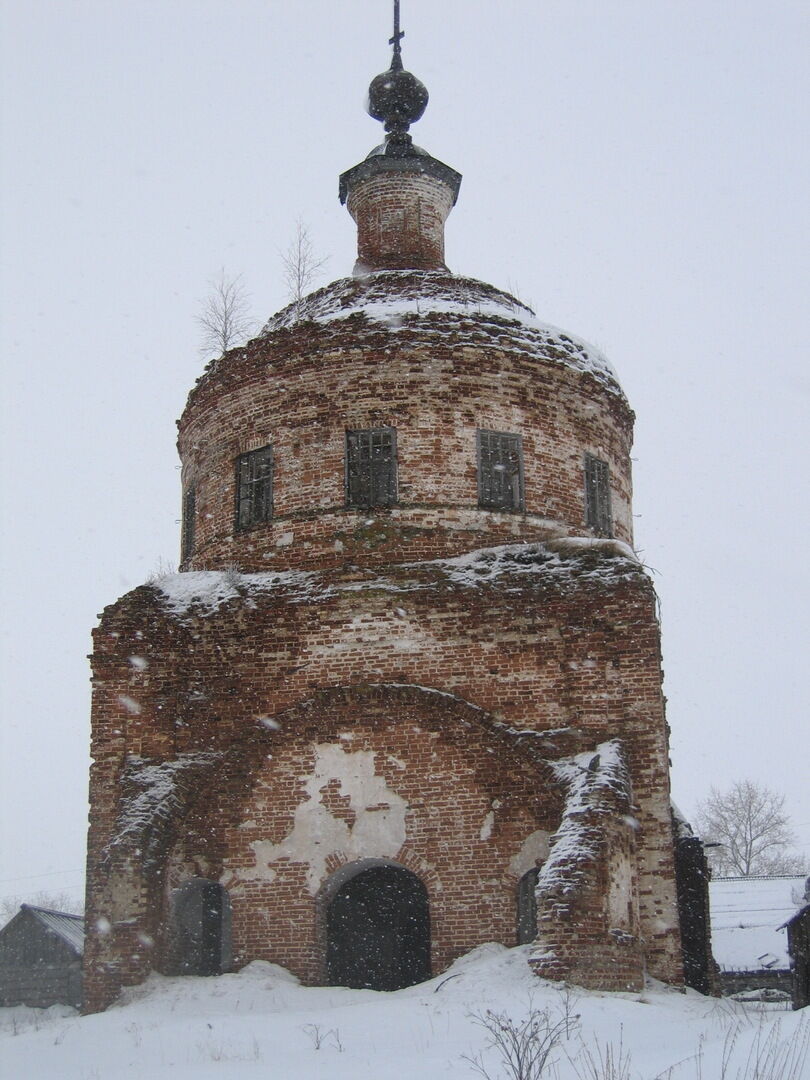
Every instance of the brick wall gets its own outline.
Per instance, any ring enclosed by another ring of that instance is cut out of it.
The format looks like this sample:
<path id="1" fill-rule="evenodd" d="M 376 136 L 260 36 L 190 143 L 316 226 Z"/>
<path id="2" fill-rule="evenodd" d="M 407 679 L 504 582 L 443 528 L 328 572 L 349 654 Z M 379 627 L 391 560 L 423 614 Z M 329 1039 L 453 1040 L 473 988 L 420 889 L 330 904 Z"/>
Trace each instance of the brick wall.
<path id="1" fill-rule="evenodd" d="M 565 794 L 549 762 L 617 737 L 625 750 L 637 828 L 603 829 L 599 858 L 569 920 L 557 920 L 545 943 L 555 948 L 568 972 L 594 986 L 636 985 L 644 959 L 651 974 L 675 982 L 680 978 L 668 796 L 667 751 L 654 597 L 648 580 L 634 562 L 599 550 L 550 559 L 539 549 L 493 576 L 490 559 L 464 577 L 443 565 L 395 566 L 368 572 L 333 569 L 301 579 L 212 574 L 194 581 L 224 583 L 234 594 L 221 605 L 169 609 L 160 587 L 141 587 L 106 610 L 94 637 L 94 702 L 86 985 L 88 1009 L 103 1007 L 121 986 L 162 965 L 169 890 L 191 876 L 213 877 L 225 883 L 232 900 L 235 964 L 259 957 L 287 965 L 309 983 L 323 978 L 323 897 L 331 875 L 347 862 L 366 856 L 405 865 L 425 882 L 431 903 L 434 972 L 477 943 L 492 939 L 514 944 L 516 887 L 536 837 L 554 834 Z M 617 857 L 631 870 L 637 915 L 622 941 L 604 934 L 613 927 L 606 876 Z M 137 800 L 146 790 L 131 773 L 133 754 L 154 765 L 181 762 L 175 787 L 159 805 Z M 333 843 L 315 857 L 307 845 L 307 814 L 323 815 Z"/>
<path id="2" fill-rule="evenodd" d="M 226 890 L 234 966 L 259 958 L 284 964 L 310 984 L 325 979 L 325 911 L 337 884 L 352 868 L 389 863 L 415 873 L 428 891 L 433 972 L 485 940 L 515 944 L 519 878 L 540 864 L 538 935 L 530 956 L 538 973 L 606 988 L 637 988 L 645 970 L 666 981 L 681 982 L 659 636 L 652 584 L 616 542 L 595 540 L 586 522 L 584 460 L 587 453 L 608 463 L 613 537 L 632 545 L 631 474 L 632 413 L 606 360 L 591 346 L 542 323 L 515 297 L 445 271 L 443 230 L 461 179 L 453 169 L 402 144 L 398 153 L 371 156 L 341 176 L 340 191 L 358 225 L 357 278 L 337 281 L 273 317 L 259 338 L 212 361 L 192 391 L 178 427 L 183 493 L 194 492 L 193 545 L 179 576 L 137 589 L 107 609 L 94 635 L 85 1008 L 101 1009 L 126 985 L 178 964 L 170 917 L 171 892 L 196 878 L 218 881 Z M 395 427 L 398 465 L 396 504 L 364 512 L 345 507 L 346 430 Z M 479 430 L 522 436 L 524 505 L 511 514 L 478 508 L 477 435 Z M 273 447 L 273 520 L 236 530 L 236 463 L 240 454 Z"/>
<path id="3" fill-rule="evenodd" d="M 438 302 L 462 307 L 462 313 L 435 312 L 372 323 L 361 314 L 322 322 L 308 319 L 274 331 L 212 364 L 191 395 L 178 428 L 183 487 L 196 489 L 196 544 L 185 569 L 214 569 L 232 565 L 247 570 L 430 558 L 459 553 L 484 544 L 537 540 L 562 534 L 585 535 L 584 454 L 588 452 L 609 462 L 615 536 L 632 543 L 631 472 L 632 415 L 623 396 L 591 375 L 567 365 L 568 338 L 546 342 L 529 352 L 517 326 L 485 310 L 503 295 L 485 285 L 432 274 L 427 279 L 439 295 Z M 398 460 L 398 506 L 373 514 L 345 509 L 345 433 L 348 428 L 396 427 Z M 480 429 L 520 434 L 524 441 L 525 513 L 498 514 L 478 509 L 476 431 Z M 274 517 L 271 522 L 235 533 L 236 459 L 239 454 L 269 444 L 274 448 Z M 401 279 L 391 281 L 392 301 L 403 292 Z M 360 282 L 351 303 L 362 305 L 365 287 Z"/>
<path id="4" fill-rule="evenodd" d="M 444 268 L 444 224 L 453 204 L 453 191 L 441 180 L 421 172 L 399 172 L 395 174 L 384 173 L 367 177 L 353 186 L 347 201 L 347 206 L 358 227 L 358 265 L 367 270 L 410 268 L 435 269 Z"/>

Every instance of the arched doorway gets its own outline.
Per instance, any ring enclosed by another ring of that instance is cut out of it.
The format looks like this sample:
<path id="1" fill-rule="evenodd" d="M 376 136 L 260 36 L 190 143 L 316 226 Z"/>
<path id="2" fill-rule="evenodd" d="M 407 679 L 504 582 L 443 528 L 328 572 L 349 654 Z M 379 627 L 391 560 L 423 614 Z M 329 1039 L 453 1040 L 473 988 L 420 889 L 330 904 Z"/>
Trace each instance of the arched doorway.
<path id="1" fill-rule="evenodd" d="M 230 927 L 230 903 L 226 890 L 217 882 L 201 878 L 195 878 L 186 882 L 171 894 L 171 928 L 173 968 L 177 974 L 205 976 L 221 974 L 228 966 Z"/>
<path id="2" fill-rule="evenodd" d="M 327 971 L 330 984 L 390 991 L 416 984 L 430 977 L 430 925 L 427 889 L 415 875 L 402 867 L 386 864 L 368 867 L 346 880 L 333 895 L 327 909 Z"/>
<path id="3" fill-rule="evenodd" d="M 533 942 L 537 936 L 537 908 L 536 891 L 539 875 L 539 867 L 534 867 L 527 871 L 521 878 L 518 884 L 517 895 L 517 944 L 521 945 Z"/>

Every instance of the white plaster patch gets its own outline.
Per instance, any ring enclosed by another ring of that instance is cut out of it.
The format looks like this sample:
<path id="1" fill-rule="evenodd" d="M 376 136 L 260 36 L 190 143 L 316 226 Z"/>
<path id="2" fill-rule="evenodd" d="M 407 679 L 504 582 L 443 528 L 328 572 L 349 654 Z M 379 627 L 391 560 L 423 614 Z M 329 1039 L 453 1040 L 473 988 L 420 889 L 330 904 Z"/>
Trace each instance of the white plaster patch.
<path id="1" fill-rule="evenodd" d="M 479 834 L 481 840 L 486 841 L 490 839 L 494 825 L 495 815 L 494 810 L 490 810 L 485 816 Z"/>
<path id="2" fill-rule="evenodd" d="M 249 874 L 250 878 L 267 881 L 276 876 L 272 864 L 284 860 L 307 864 L 307 882 L 310 893 L 315 896 L 323 880 L 328 857 L 338 852 L 350 858 L 395 858 L 406 839 L 405 820 L 407 805 L 404 799 L 388 787 L 384 777 L 375 774 L 374 751 L 348 751 L 339 745 L 321 744 L 316 747 L 316 758 L 313 773 L 304 778 L 308 797 L 295 809 L 293 830 L 278 844 L 255 840 L 251 845 L 256 857 L 256 866 Z M 322 802 L 322 791 L 333 780 L 339 784 L 339 797 L 348 798 L 348 809 L 355 815 L 351 824 L 334 816 Z"/>
<path id="3" fill-rule="evenodd" d="M 516 877 L 520 878 L 527 872 L 548 858 L 549 850 L 549 832 L 542 830 L 537 830 L 528 835 L 522 844 L 519 852 L 510 860 L 509 869 Z"/>

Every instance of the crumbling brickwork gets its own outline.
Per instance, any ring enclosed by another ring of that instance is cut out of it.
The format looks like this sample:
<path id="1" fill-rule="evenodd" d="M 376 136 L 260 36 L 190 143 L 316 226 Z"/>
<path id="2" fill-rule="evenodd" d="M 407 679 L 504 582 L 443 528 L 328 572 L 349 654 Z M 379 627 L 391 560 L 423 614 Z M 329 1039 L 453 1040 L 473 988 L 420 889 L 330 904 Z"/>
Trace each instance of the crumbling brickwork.
<path id="1" fill-rule="evenodd" d="M 121 983 L 139 980 L 153 966 L 160 967 L 170 889 L 187 876 L 212 877 L 226 885 L 233 908 L 233 963 L 262 958 L 285 964 L 308 983 L 323 981 L 323 891 L 336 868 L 358 859 L 387 859 L 412 869 L 428 887 L 433 923 L 433 968 L 437 972 L 476 943 L 515 941 L 517 883 L 541 836 L 553 837 L 563 819 L 568 783 L 553 764 L 618 737 L 627 766 L 627 786 L 616 794 L 619 825 L 595 807 L 597 854 L 563 912 L 552 900 L 539 912 L 540 942 L 556 953 L 564 971 L 589 984 L 624 988 L 639 984 L 642 946 L 651 972 L 672 981 L 679 977 L 666 778 L 666 744 L 654 599 L 648 580 L 636 563 L 600 542 L 560 555 L 541 545 L 440 563 L 389 567 L 387 572 L 253 575 L 230 572 L 179 575 L 137 590 L 107 611 L 95 636 L 96 697 L 90 866 L 96 869 L 92 914 L 110 932 L 91 937 L 86 981 L 90 1008 L 105 1004 Z M 610 860 L 624 860 L 634 914 L 610 918 Z M 323 847 L 316 853 L 307 843 L 306 813 L 319 817 Z M 156 791 L 150 804 L 143 773 L 149 770 Z"/>
<path id="2" fill-rule="evenodd" d="M 191 394 L 180 424 L 179 442 L 184 490 L 196 490 L 196 546 L 183 568 L 260 570 L 358 561 L 366 565 L 401 559 L 435 558 L 490 544 L 588 533 L 585 523 L 584 454 L 593 454 L 609 463 L 614 536 L 632 543 L 630 452 L 633 414 L 597 351 L 573 338 L 536 324 L 523 305 L 488 285 L 439 273 L 390 272 L 357 281 L 339 281 L 270 323 L 264 336 L 212 363 Z M 384 520 L 345 507 L 345 430 L 385 426 L 397 429 L 398 500 Z M 500 514 L 478 509 L 476 433 L 479 429 L 521 434 L 523 443 L 525 514 Z M 236 461 L 241 453 L 269 444 L 274 448 L 273 520 L 235 533 Z"/>
<path id="3" fill-rule="evenodd" d="M 336 282 L 276 315 L 255 340 L 212 361 L 192 391 L 179 425 L 185 547 L 181 571 L 139 588 L 105 610 L 94 638 L 85 1008 L 100 1009 L 151 970 L 214 972 L 261 959 L 283 964 L 308 984 L 342 979 L 337 958 L 354 952 L 350 985 L 397 986 L 404 981 L 362 982 L 364 938 L 339 910 L 364 918 L 390 976 L 406 937 L 420 963 L 393 970 L 439 973 L 465 951 L 488 940 L 512 945 L 537 931 L 526 957 L 539 975 L 610 989 L 638 989 L 646 971 L 671 983 L 682 981 L 669 797 L 667 733 L 654 591 L 632 550 L 631 468 L 632 413 L 606 359 L 590 345 L 538 321 L 516 298 L 445 269 L 443 223 L 458 193 L 459 175 L 411 145 L 397 117 L 392 142 L 341 177 L 341 192 L 358 223 L 361 276 Z M 408 931 L 375 924 L 383 897 Z"/>

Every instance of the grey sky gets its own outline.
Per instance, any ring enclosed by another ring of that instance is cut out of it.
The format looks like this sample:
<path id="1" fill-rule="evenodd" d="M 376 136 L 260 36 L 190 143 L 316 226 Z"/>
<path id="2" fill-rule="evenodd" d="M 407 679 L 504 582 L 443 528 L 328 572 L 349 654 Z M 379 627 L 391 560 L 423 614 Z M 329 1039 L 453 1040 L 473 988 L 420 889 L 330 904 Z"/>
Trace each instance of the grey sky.
<path id="1" fill-rule="evenodd" d="M 414 139 L 464 175 L 459 202 L 447 225 L 447 257 L 451 268 L 518 292 L 540 316 L 606 348 L 637 414 L 635 461 L 636 542 L 654 573 L 661 599 L 675 797 L 689 815 L 707 789 L 747 775 L 784 791 L 804 849 L 810 851 L 806 673 L 808 630 L 807 366 L 808 226 L 808 8 L 801 2 L 508 2 L 404 0 L 404 62 L 427 84 L 432 99 Z M 337 177 L 382 138 L 362 108 L 367 84 L 389 62 L 389 0 L 275 0 L 4 0 L 2 7 L 3 148 L 2 163 L 3 562 L 0 894 L 76 886 L 83 862 L 89 697 L 86 657 L 97 612 L 178 552 L 179 489 L 174 422 L 201 367 L 194 315 L 217 270 L 243 274 L 258 324 L 285 302 L 278 250 L 289 245 L 297 216 L 307 222 L 319 253 L 329 256 L 324 281 L 352 271 L 355 227 L 337 199 Z"/>

